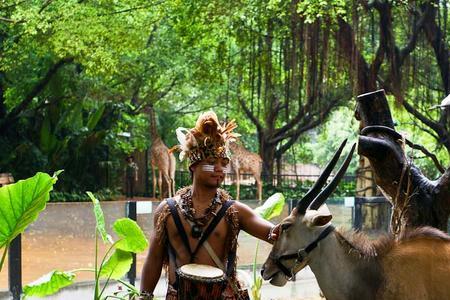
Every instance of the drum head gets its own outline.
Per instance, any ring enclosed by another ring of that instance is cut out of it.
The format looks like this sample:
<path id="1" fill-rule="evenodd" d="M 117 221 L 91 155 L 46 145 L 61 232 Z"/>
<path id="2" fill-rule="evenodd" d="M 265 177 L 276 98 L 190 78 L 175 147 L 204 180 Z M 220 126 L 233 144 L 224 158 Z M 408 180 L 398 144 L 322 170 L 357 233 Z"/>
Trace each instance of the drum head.
<path id="1" fill-rule="evenodd" d="M 196 264 L 188 264 L 181 266 L 179 269 L 182 273 L 188 276 L 206 278 L 213 279 L 217 278 L 221 278 L 225 275 L 221 269 L 208 265 Z"/>

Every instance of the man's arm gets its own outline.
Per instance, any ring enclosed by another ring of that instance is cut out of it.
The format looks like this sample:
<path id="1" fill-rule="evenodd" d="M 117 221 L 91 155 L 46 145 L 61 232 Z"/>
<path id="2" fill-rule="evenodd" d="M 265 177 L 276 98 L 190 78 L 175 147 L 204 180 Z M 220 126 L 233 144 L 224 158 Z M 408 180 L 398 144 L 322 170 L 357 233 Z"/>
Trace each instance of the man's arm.
<path id="1" fill-rule="evenodd" d="M 143 266 L 141 277 L 141 286 L 140 288 L 141 292 L 146 292 L 152 294 L 158 281 L 160 277 L 163 264 L 163 260 L 166 249 L 165 244 L 161 240 L 162 236 L 157 236 L 156 228 L 157 230 L 157 222 L 160 216 L 167 204 L 164 200 L 157 208 L 155 211 L 153 223 L 154 223 L 154 229 L 151 235 L 150 241 L 150 245 L 148 253 Z"/>
<path id="2" fill-rule="evenodd" d="M 235 204 L 238 211 L 239 216 L 239 220 L 241 228 L 248 233 L 258 238 L 267 242 L 272 243 L 278 238 L 279 229 L 279 225 L 274 225 L 268 221 L 262 218 L 258 215 L 248 206 L 240 202 L 236 201 Z M 271 232 L 271 238 L 268 237 Z"/>

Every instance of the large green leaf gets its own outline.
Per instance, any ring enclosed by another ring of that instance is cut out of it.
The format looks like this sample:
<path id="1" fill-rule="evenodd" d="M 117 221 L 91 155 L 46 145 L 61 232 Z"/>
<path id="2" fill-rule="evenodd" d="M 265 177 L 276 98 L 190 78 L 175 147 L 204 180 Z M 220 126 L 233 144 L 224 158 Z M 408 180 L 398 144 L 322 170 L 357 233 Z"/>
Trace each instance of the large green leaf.
<path id="1" fill-rule="evenodd" d="M 112 244 L 113 242 L 112 237 L 106 232 L 104 215 L 100 205 L 99 201 L 92 193 L 88 191 L 87 194 L 89 196 L 93 203 L 94 207 L 93 209 L 96 220 L 96 227 L 101 236 L 104 243 L 108 242 Z"/>
<path id="2" fill-rule="evenodd" d="M 144 251 L 148 246 L 148 241 L 145 236 L 145 235 L 139 226 L 136 222 L 128 218 L 123 218 L 115 221 L 113 229 L 119 237 L 120 239 L 116 244 L 116 248 L 121 250 L 126 251 L 137 253 Z"/>
<path id="3" fill-rule="evenodd" d="M 255 211 L 258 214 L 263 218 L 267 220 L 269 220 L 280 215 L 283 209 L 285 202 L 285 198 L 282 193 L 275 193 L 275 194 L 268 198 L 262 206 L 256 208 Z"/>
<path id="4" fill-rule="evenodd" d="M 119 279 L 123 277 L 129 270 L 131 266 L 132 262 L 132 253 L 124 251 L 117 249 L 115 251 L 103 265 L 100 272 L 100 277 L 107 278 L 111 277 L 113 279 Z"/>
<path id="5" fill-rule="evenodd" d="M 49 174 L 39 172 L 34 176 L 25 180 L 21 180 L 14 184 L 7 185 L 0 188 L 0 248 L 8 246 L 11 241 L 18 235 L 24 231 L 26 227 L 36 219 L 41 211 L 45 208 L 46 204 L 49 199 L 49 193 L 53 188 L 54 183 L 57 181 L 57 173 L 52 178 Z"/>
<path id="6" fill-rule="evenodd" d="M 105 105 L 104 104 L 100 106 L 100 107 L 90 114 L 87 125 L 88 129 L 92 131 L 96 126 L 103 115 L 105 109 Z"/>
<path id="7" fill-rule="evenodd" d="M 48 153 L 52 150 L 55 145 L 57 141 L 51 130 L 51 127 L 50 118 L 45 118 L 42 124 L 42 126 L 40 132 L 40 145 L 41 149 L 44 153 Z"/>
<path id="8" fill-rule="evenodd" d="M 26 296 L 33 296 L 42 297 L 46 296 L 51 295 L 57 292 L 61 289 L 72 284 L 75 277 L 75 274 L 71 272 L 64 272 L 55 270 L 43 276 L 34 282 L 24 286 L 23 291 Z"/>

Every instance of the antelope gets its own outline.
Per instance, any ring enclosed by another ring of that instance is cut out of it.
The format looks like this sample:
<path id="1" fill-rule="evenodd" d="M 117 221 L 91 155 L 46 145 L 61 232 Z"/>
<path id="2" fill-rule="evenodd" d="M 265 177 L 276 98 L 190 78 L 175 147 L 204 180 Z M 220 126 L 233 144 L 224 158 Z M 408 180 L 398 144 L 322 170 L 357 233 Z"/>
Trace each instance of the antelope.
<path id="1" fill-rule="evenodd" d="M 371 242 L 363 233 L 345 232 L 335 229 L 331 223 L 332 215 L 324 203 L 335 188 L 346 170 L 355 149 L 355 144 L 331 182 L 320 192 L 338 159 L 346 141 L 344 141 L 315 184 L 299 202 L 290 215 L 281 222 L 281 232 L 262 268 L 261 276 L 275 286 L 283 286 L 295 274 L 309 264 L 325 297 L 330 300 L 367 299 L 399 300 L 408 299 L 450 299 L 450 237 L 441 231 L 431 227 L 421 227 L 406 231 L 396 238 L 392 236 L 383 236 Z"/>

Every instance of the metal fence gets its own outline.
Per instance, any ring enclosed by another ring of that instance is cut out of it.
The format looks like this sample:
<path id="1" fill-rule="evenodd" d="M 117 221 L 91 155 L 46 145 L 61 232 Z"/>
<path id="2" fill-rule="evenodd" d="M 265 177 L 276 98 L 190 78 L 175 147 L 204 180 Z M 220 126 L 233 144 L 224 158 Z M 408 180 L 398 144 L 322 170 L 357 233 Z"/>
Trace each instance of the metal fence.
<path id="1" fill-rule="evenodd" d="M 282 174 L 277 177 L 275 174 L 272 182 L 262 177 L 263 187 L 264 199 L 271 195 L 274 192 L 283 192 L 287 198 L 298 198 L 312 186 L 320 175 L 304 175 L 300 174 L 296 175 L 286 174 Z M 255 180 L 252 174 L 245 173 L 240 175 L 241 199 L 256 199 L 256 187 Z M 346 174 L 342 179 L 335 192 L 336 197 L 354 196 L 356 188 L 356 176 L 351 174 Z M 177 189 L 191 184 L 192 180 L 189 171 L 177 171 L 175 178 L 176 187 Z M 227 174 L 224 182 L 224 186 L 233 196 L 235 190 L 236 176 L 233 172 L 232 174 Z"/>

